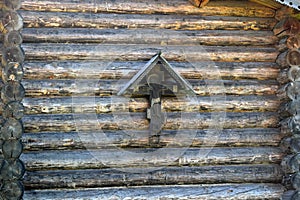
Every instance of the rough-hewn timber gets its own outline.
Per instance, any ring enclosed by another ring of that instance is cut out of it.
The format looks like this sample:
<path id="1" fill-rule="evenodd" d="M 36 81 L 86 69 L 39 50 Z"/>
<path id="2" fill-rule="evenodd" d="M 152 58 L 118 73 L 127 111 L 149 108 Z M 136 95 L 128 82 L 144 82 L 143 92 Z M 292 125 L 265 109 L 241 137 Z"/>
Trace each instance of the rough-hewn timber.
<path id="1" fill-rule="evenodd" d="M 77 80 L 24 80 L 23 84 L 26 90 L 26 97 L 35 97 L 74 96 L 72 97 L 81 96 L 107 96 L 116 95 L 120 88 L 123 82 L 119 82 L 116 80 L 81 79 Z M 189 80 L 196 94 L 201 96 L 222 95 L 272 95 L 276 94 L 279 87 L 277 81 L 263 81 L 251 80 L 231 81 L 223 80 L 219 81 L 211 80 Z"/>
<path id="2" fill-rule="evenodd" d="M 241 2 L 239 1 L 228 1 L 218 0 L 212 1 L 202 9 L 197 8 L 188 2 L 188 0 L 169 0 L 149 1 L 135 0 L 134 2 L 125 0 L 119 1 L 115 1 L 111 0 L 107 1 L 83 2 L 75 2 L 71 0 L 65 0 L 61 1 L 55 0 L 51 1 L 45 0 L 23 0 L 22 7 L 25 10 L 32 10 L 56 12 L 73 12 L 102 13 L 127 13 L 150 14 L 155 14 L 159 13 L 164 14 L 174 14 L 197 15 L 203 16 L 208 15 L 242 16 L 257 17 L 272 17 L 276 14 L 274 10 L 246 1 Z"/>
<path id="3" fill-rule="evenodd" d="M 205 45 L 230 46 L 234 45 L 253 46 L 264 46 L 273 45 L 278 41 L 277 37 L 273 35 L 273 32 L 269 31 L 227 31 L 215 30 L 209 31 L 205 30 L 200 32 L 198 31 L 182 31 L 160 30 L 161 31 L 150 29 L 133 30 L 121 29 L 97 29 L 75 28 L 27 28 L 21 31 L 25 42 L 40 43 L 42 42 L 55 43 L 59 42 L 64 43 L 90 43 L 113 44 L 161 44 L 165 41 L 165 45 Z"/>
<path id="4" fill-rule="evenodd" d="M 275 163 L 279 164 L 284 154 L 280 149 L 275 147 L 231 148 L 194 148 L 188 149 L 182 148 L 148 149 L 138 148 L 140 149 L 120 149 L 116 147 L 115 149 L 89 150 L 63 151 L 30 152 L 22 155 L 22 160 L 25 161 L 27 170 L 31 171 L 42 170 L 71 169 L 97 169 L 110 167 L 111 168 L 144 167 L 156 167 L 179 166 L 192 166 L 215 165 L 238 164 L 268 164 Z"/>
<path id="5" fill-rule="evenodd" d="M 98 187 L 115 186 L 155 185 L 186 184 L 231 183 L 257 183 L 261 182 L 268 183 L 277 183 L 281 181 L 282 173 L 280 165 L 271 164 L 266 165 L 231 165 L 191 167 L 176 167 L 160 168 L 149 173 L 145 173 L 145 168 L 128 168 L 123 171 L 115 169 L 102 169 L 68 170 L 38 171 L 28 171 L 24 179 L 24 184 L 27 189 L 39 189 L 62 188 Z M 136 172 L 144 172 L 144 173 L 138 173 Z"/>
<path id="6" fill-rule="evenodd" d="M 153 29 L 157 28 L 161 29 L 184 30 L 214 30 L 218 29 L 229 30 L 272 30 L 277 21 L 273 18 L 230 17 L 204 16 L 190 15 L 191 16 L 182 15 L 146 15 L 130 14 L 126 15 L 118 14 L 113 15 L 109 14 L 93 14 L 92 16 L 88 13 L 81 13 L 43 12 L 23 11 L 21 13 L 24 19 L 24 27 L 37 28 L 49 27 L 80 28 L 96 28 L 101 29 L 106 28 L 114 28 L 112 29 L 125 28 L 133 29 L 140 28 Z"/>
<path id="7" fill-rule="evenodd" d="M 78 99 L 71 97 L 61 98 L 63 97 L 53 98 L 25 98 L 23 102 L 26 114 L 69 114 L 79 110 L 82 112 L 92 113 L 93 112 L 97 114 L 105 113 L 128 112 L 145 112 L 149 106 L 149 101 L 145 98 L 133 98 L 127 99 L 116 96 L 106 98 L 94 97 L 89 97 Z M 234 112 L 276 112 L 281 102 L 280 102 L 275 95 L 272 96 L 238 96 L 240 97 L 229 96 L 225 97 L 219 101 L 215 101 L 212 97 L 201 97 L 188 99 L 188 98 L 177 98 L 166 97 L 162 99 L 162 107 L 165 112 L 215 112 L 219 111 Z"/>
<path id="8" fill-rule="evenodd" d="M 224 129 L 221 131 L 216 131 L 212 133 L 208 130 L 181 130 L 180 133 L 185 135 L 179 139 L 173 137 L 178 131 L 162 131 L 162 135 L 160 137 L 160 142 L 162 147 L 184 147 L 188 146 L 193 147 L 229 147 L 227 146 L 235 147 L 278 146 L 283 138 L 289 134 L 280 133 L 280 129 L 274 128 L 261 129 L 257 128 L 251 129 Z M 24 149 L 27 151 L 52 150 L 62 150 L 83 149 L 87 148 L 92 149 L 122 148 L 139 147 L 149 147 L 148 138 L 149 134 L 148 131 L 140 131 L 132 132 L 133 135 L 127 134 L 123 131 L 105 131 L 106 140 L 95 140 L 93 135 L 97 135 L 96 131 L 91 133 L 81 134 L 76 132 L 62 133 L 49 132 L 43 133 L 28 133 L 24 134 L 23 139 Z M 217 140 L 211 140 L 210 137 L 217 137 Z"/>
<path id="9" fill-rule="evenodd" d="M 59 189 L 55 190 L 36 190 L 26 191 L 24 197 L 26 199 L 30 199 L 34 200 L 43 199 L 55 200 L 68 199 L 80 200 L 86 198 L 90 198 L 94 199 L 101 198 L 103 199 L 116 198 L 132 200 L 142 200 L 146 199 L 149 200 L 166 199 L 187 200 L 185 199 L 194 200 L 213 200 L 217 199 L 222 200 L 246 200 L 250 199 L 255 200 L 260 200 L 263 198 L 270 200 L 276 200 L 280 198 L 284 190 L 283 186 L 280 184 L 268 184 L 257 183 L 253 184 L 215 184 L 217 185 L 210 184 L 206 185 L 164 186 L 163 185 L 157 186 L 131 187 L 115 187 L 105 188 L 83 189 L 76 188 L 76 190 L 68 189 L 63 190 Z"/>
<path id="10" fill-rule="evenodd" d="M 145 113 L 127 114 L 107 114 L 95 115 L 95 113 L 82 113 L 78 112 L 78 115 L 74 114 L 58 115 L 28 115 L 24 117 L 25 131 L 28 132 L 67 132 L 79 130 L 80 131 L 94 131 L 95 129 L 102 130 L 124 130 L 128 129 L 135 130 L 144 130 L 148 129 L 149 122 L 146 118 Z M 178 129 L 204 129 L 221 122 L 220 126 L 227 129 L 238 128 L 275 128 L 279 126 L 279 119 L 277 113 L 271 112 L 266 112 L 264 113 L 227 113 L 226 118 L 222 119 L 222 114 L 215 113 L 216 116 L 221 116 L 221 118 L 216 119 L 212 117 L 214 113 L 209 113 L 197 114 L 197 116 L 192 113 L 182 113 L 182 115 L 177 113 L 167 113 L 167 121 L 163 129 L 177 130 Z M 131 124 L 128 124 L 128 119 L 130 117 Z M 192 119 L 188 118 L 189 115 Z"/>
<path id="11" fill-rule="evenodd" d="M 134 76 L 135 73 L 147 63 L 145 62 L 138 62 L 132 61 L 128 62 L 82 61 L 49 61 L 45 62 L 41 61 L 36 61 L 34 62 L 25 62 L 24 71 L 24 78 L 27 79 L 37 80 L 50 79 L 129 79 Z M 199 62 L 192 63 L 184 62 L 172 62 L 171 60 L 170 64 L 180 75 L 186 79 L 198 79 L 202 80 L 206 79 L 239 80 L 245 79 L 268 80 L 277 79 L 280 69 L 275 63 L 263 62 L 213 62 L 215 63 Z"/>
<path id="12" fill-rule="evenodd" d="M 110 45 L 82 44 L 64 44 L 38 43 L 40 44 L 32 43 L 23 44 L 24 51 L 26 51 L 26 60 L 85 60 L 120 61 L 148 61 L 156 54 L 162 50 L 162 56 L 169 61 L 187 61 L 191 62 L 204 61 L 227 62 L 274 62 L 278 55 L 278 53 L 275 48 L 267 47 L 244 47 L 240 46 L 218 47 L 217 52 L 215 47 L 207 46 L 172 46 L 138 45 Z"/>

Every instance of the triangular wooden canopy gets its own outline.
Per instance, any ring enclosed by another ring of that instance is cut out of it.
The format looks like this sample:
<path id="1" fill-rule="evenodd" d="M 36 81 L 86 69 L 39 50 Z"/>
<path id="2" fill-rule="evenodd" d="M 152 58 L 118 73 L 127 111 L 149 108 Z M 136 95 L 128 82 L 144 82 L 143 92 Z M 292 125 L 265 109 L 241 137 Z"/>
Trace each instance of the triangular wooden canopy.
<path id="1" fill-rule="evenodd" d="M 178 88 L 178 92 L 174 93 L 179 94 L 193 95 L 195 94 L 193 89 L 191 85 L 185 80 L 175 71 L 173 69 L 166 59 L 161 56 L 161 53 L 157 53 L 151 60 L 147 62 L 143 68 L 123 87 L 118 93 L 118 95 L 133 95 L 135 88 L 142 86 L 140 85 L 145 85 L 145 79 L 158 65 L 156 64 L 160 63 L 161 68 L 164 68 L 161 70 L 164 70 L 176 85 Z"/>

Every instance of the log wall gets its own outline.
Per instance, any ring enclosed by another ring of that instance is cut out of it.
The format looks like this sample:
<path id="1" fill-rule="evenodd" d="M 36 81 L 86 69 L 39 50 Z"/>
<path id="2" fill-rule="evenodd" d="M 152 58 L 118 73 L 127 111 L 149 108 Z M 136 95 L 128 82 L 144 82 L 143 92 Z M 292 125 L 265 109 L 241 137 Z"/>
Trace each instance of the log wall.
<path id="1" fill-rule="evenodd" d="M 280 73 L 280 68 L 275 62 L 279 52 L 275 47 L 279 41 L 272 31 L 276 23 L 275 10 L 244 0 L 211 1 L 202 8 L 195 7 L 188 0 L 162 1 L 102 1 L 90 2 L 65 0 L 57 1 L 24 0 L 22 5 L 24 50 L 26 54 L 23 85 L 27 93 L 23 101 L 25 109 L 23 143 L 25 152 L 22 156 L 27 169 L 24 179 L 25 190 L 24 199 L 82 199 L 86 198 L 115 199 L 264 199 L 279 199 L 284 189 L 281 185 L 282 174 L 280 163 L 285 154 L 279 147 L 280 141 L 290 133 L 280 132 L 280 117 L 277 112 L 284 99 L 276 97 L 279 86 L 277 79 Z M 148 146 L 148 132 L 149 122 L 146 118 L 146 110 L 149 105 L 147 99 L 142 96 L 128 99 L 115 96 L 119 89 L 129 79 L 159 51 L 181 76 L 190 82 L 196 94 L 192 99 L 184 99 L 168 97 L 163 99 L 162 106 L 166 113 L 167 120 L 162 132 L 161 143 L 155 148 Z M 155 152 L 163 151 L 158 156 Z"/>

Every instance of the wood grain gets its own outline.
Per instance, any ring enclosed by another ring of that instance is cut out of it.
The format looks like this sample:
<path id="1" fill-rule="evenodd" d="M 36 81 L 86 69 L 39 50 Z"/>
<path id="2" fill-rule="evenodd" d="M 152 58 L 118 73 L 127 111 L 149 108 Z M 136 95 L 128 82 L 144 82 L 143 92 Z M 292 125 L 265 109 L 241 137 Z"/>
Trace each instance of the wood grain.
<path id="1" fill-rule="evenodd" d="M 268 146 L 278 146 L 284 137 L 288 136 L 288 134 L 282 133 L 278 128 L 265 128 L 261 129 L 257 128 L 250 128 L 248 129 L 224 129 L 220 131 L 202 130 L 180 130 L 180 132 L 183 136 L 179 139 L 174 137 L 175 134 L 179 132 L 175 131 L 167 131 L 169 130 L 162 131 L 160 138 L 161 147 L 185 147 L 189 146 L 194 147 L 245 147 Z M 87 148 L 92 149 L 123 148 L 127 148 L 148 147 L 148 131 L 131 131 L 132 134 L 127 134 L 123 131 L 105 131 L 106 140 L 95 140 L 93 135 L 97 135 L 97 131 L 91 131 L 90 133 L 82 134 L 76 132 L 58 133 L 54 132 L 38 133 L 27 133 L 23 135 L 23 139 L 24 149 L 27 151 L 61 150 L 83 149 Z M 211 137 L 217 137 L 217 140 L 211 140 Z"/>
<path id="2" fill-rule="evenodd" d="M 96 61 L 75 61 L 71 60 L 69 61 L 39 61 L 25 62 L 24 69 L 24 79 L 42 80 L 45 79 L 128 79 L 134 76 L 147 62 L 128 61 L 123 62 L 113 61 L 115 62 Z M 280 69 L 275 63 L 269 62 L 216 62 L 212 63 L 204 62 L 171 62 L 170 63 L 174 70 L 176 70 L 184 79 L 196 79 L 207 80 L 211 79 L 218 80 L 220 79 L 225 80 L 239 80 L 246 79 L 269 80 L 275 80 L 278 76 Z"/>
<path id="3" fill-rule="evenodd" d="M 274 45 L 278 41 L 277 37 L 273 35 L 273 32 L 269 31 L 246 31 L 234 30 L 228 31 L 216 30 L 190 31 L 157 30 L 149 29 L 134 30 L 122 29 L 102 29 L 70 28 L 27 28 L 22 31 L 24 42 L 40 43 L 44 42 L 55 43 L 90 43 L 113 44 L 147 44 L 186 45 L 201 45 L 230 46 L 234 45 L 239 46 L 263 46 Z"/>
<path id="4" fill-rule="evenodd" d="M 69 28 L 94 28 L 101 29 L 106 28 L 119 29 L 123 28 L 134 29 L 139 28 L 158 29 L 187 30 L 219 30 L 217 29 L 226 30 L 272 30 L 276 23 L 276 19 L 272 18 L 239 17 L 208 16 L 186 15 L 166 15 L 156 14 L 150 15 L 128 14 L 127 15 L 121 14 L 106 14 L 101 13 L 97 14 L 83 13 L 49 12 L 26 11 L 20 12 L 24 19 L 24 27 L 33 28 L 38 28 L 49 27 L 56 28 L 60 27 Z"/>
<path id="5" fill-rule="evenodd" d="M 62 188 L 98 187 L 117 186 L 153 185 L 169 185 L 175 184 L 179 185 L 188 184 L 239 183 L 258 183 L 262 182 L 267 183 L 280 183 L 283 176 L 280 165 L 267 165 L 240 165 L 218 166 L 185 167 L 173 167 L 163 168 L 147 173 L 136 173 L 146 169 L 140 168 L 127 168 L 128 171 L 121 171 L 114 169 L 105 169 L 75 170 L 36 171 L 32 172 L 28 171 L 24 179 L 24 184 L 27 189 L 39 189 Z"/>
<path id="6" fill-rule="evenodd" d="M 95 115 L 95 113 L 82 113 L 78 112 L 78 113 L 62 115 L 26 115 L 23 119 L 25 127 L 25 132 L 57 132 L 84 131 L 107 130 L 148 130 L 149 121 L 146 118 L 146 113 L 126 114 L 107 114 Z M 220 126 L 225 129 L 242 128 L 277 128 L 279 125 L 279 118 L 277 114 L 278 113 L 267 112 L 263 113 L 227 113 L 226 117 L 223 122 L 222 114 L 216 113 L 202 113 L 204 114 L 184 113 L 179 114 L 173 113 L 167 113 L 167 121 L 164 127 L 165 130 L 199 129 L 203 129 L 211 127 Z M 128 123 L 128 118 L 130 119 L 131 123 Z"/>
<path id="7" fill-rule="evenodd" d="M 54 200 L 69 199 L 80 200 L 87 197 L 95 199 L 99 198 L 107 199 L 114 198 L 118 199 L 139 200 L 147 199 L 148 200 L 156 200 L 160 198 L 168 200 L 176 198 L 176 200 L 213 200 L 217 199 L 224 200 L 245 200 L 250 199 L 255 200 L 259 200 L 263 197 L 270 200 L 276 200 L 280 198 L 285 188 L 280 184 L 271 184 L 259 183 L 251 184 L 247 183 L 245 184 L 218 184 L 212 185 L 212 184 L 176 186 L 165 186 L 161 185 L 157 186 L 129 187 L 120 187 L 80 189 L 78 187 L 76 190 L 68 189 L 46 190 L 29 190 L 25 192 L 24 197 L 26 199 L 33 199 L 31 200 L 44 199 Z"/>
<path id="8" fill-rule="evenodd" d="M 33 152 L 29 152 L 22 154 L 21 158 L 25 163 L 27 171 L 46 170 L 69 169 L 86 169 L 115 168 L 142 167 L 150 167 L 185 166 L 221 165 L 240 164 L 265 164 L 280 163 L 284 154 L 278 147 L 257 147 L 249 148 L 245 147 L 241 148 L 216 148 L 182 148 L 146 149 L 142 148 L 136 149 L 121 149 L 117 148 L 112 149 L 92 150 L 55 151 Z M 101 139 L 99 136 L 99 138 L 95 137 L 95 139 Z"/>
<path id="9" fill-rule="evenodd" d="M 82 96 L 91 96 L 89 97 L 98 96 L 107 96 L 116 95 L 121 88 L 122 84 L 130 80 L 120 80 L 120 82 L 115 80 L 82 79 L 77 80 L 24 80 L 22 83 L 26 90 L 26 97 L 46 97 L 71 96 L 75 97 Z M 211 80 L 188 80 L 192 86 L 196 94 L 200 96 L 209 96 L 220 95 L 224 97 L 224 95 L 272 95 L 276 94 L 279 87 L 277 81 L 267 81 L 245 80 L 237 81 L 223 80 L 219 81 Z"/>
<path id="10" fill-rule="evenodd" d="M 75 2 L 71 0 L 65 0 L 61 1 L 55 0 L 51 1 L 45 0 L 24 0 L 22 3 L 22 9 L 27 10 L 49 11 L 54 12 L 76 12 L 99 13 L 103 12 L 106 13 L 128 13 L 151 14 L 161 13 L 162 14 L 174 14 L 197 15 L 203 16 L 206 15 L 214 15 L 237 16 L 262 17 L 273 17 L 275 14 L 275 10 L 267 8 L 244 0 L 241 4 L 239 1 L 230 1 L 216 0 L 212 1 L 202 9 L 193 6 L 186 0 L 148 0 L 147 2 L 140 0 L 136 0 L 133 2 L 129 0 L 115 1 L 111 0 L 103 2 L 104 1 L 88 2 Z"/>
<path id="11" fill-rule="evenodd" d="M 245 47 L 239 46 L 219 47 L 216 52 L 216 47 L 206 46 L 172 46 L 168 47 L 163 45 L 162 46 L 154 45 L 110 45 L 84 44 L 64 44 L 60 43 L 56 44 L 46 43 L 27 43 L 22 46 L 26 54 L 26 59 L 29 60 L 85 60 L 120 61 L 148 61 L 156 54 L 161 51 L 164 58 L 169 61 L 192 62 L 204 61 L 225 62 L 274 62 L 278 55 L 278 53 L 275 48 L 261 47 Z"/>
<path id="12" fill-rule="evenodd" d="M 25 108 L 25 114 L 31 115 L 34 114 L 69 114 L 74 112 L 74 110 L 80 110 L 83 112 L 99 114 L 104 113 L 129 112 L 145 112 L 150 107 L 149 102 L 146 98 L 133 98 L 127 99 L 116 96 L 110 97 L 89 97 L 85 98 L 81 97 L 81 99 L 72 97 L 44 98 L 26 98 L 22 101 Z M 238 96 L 240 97 L 228 96 L 215 102 L 212 97 L 199 97 L 190 99 L 177 97 L 179 98 L 166 97 L 162 99 L 162 107 L 165 112 L 215 112 L 219 111 L 234 112 L 276 112 L 281 103 L 274 94 L 273 96 Z"/>

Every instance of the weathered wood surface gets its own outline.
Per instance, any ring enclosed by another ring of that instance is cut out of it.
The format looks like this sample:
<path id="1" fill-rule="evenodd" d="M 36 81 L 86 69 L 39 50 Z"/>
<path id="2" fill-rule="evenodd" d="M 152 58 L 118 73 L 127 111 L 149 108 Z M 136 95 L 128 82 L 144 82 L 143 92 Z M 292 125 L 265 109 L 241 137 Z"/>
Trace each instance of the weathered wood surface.
<path id="1" fill-rule="evenodd" d="M 25 163 L 26 169 L 30 171 L 43 170 L 70 169 L 97 169 L 110 167 L 115 168 L 140 167 L 194 166 L 213 165 L 240 164 L 267 164 L 275 163 L 279 164 L 284 154 L 280 149 L 275 147 L 233 148 L 216 148 L 193 148 L 189 149 L 175 148 L 166 148 L 161 151 L 160 149 L 119 149 L 117 148 L 113 149 L 64 151 L 55 151 L 31 152 L 22 154 L 21 158 Z"/>
<path id="2" fill-rule="evenodd" d="M 141 0 L 129 1 L 130 0 L 115 1 L 111 0 L 107 1 L 83 2 L 75 2 L 71 0 L 65 0 L 61 1 L 55 0 L 51 1 L 47 0 L 23 0 L 22 5 L 22 9 L 27 10 L 49 11 L 54 12 L 77 12 L 98 13 L 102 12 L 107 13 L 107 12 L 114 13 L 128 13 L 151 14 L 155 14 L 159 13 L 164 14 L 174 14 L 197 15 L 203 16 L 206 15 L 215 15 L 238 16 L 261 17 L 272 17 L 276 14 L 274 10 L 246 1 L 241 2 L 239 1 L 226 1 L 218 0 L 212 1 L 202 9 L 197 8 L 193 6 L 186 0 L 151 0 L 146 2 Z"/>
<path id="3" fill-rule="evenodd" d="M 25 114 L 68 114 L 80 110 L 83 112 L 91 113 L 93 112 L 97 114 L 105 113 L 128 112 L 145 112 L 150 107 L 149 102 L 146 98 L 133 98 L 127 99 L 116 96 L 112 96 L 111 98 L 87 97 L 86 98 L 82 97 L 76 99 L 71 97 L 61 98 L 63 97 L 53 98 L 26 98 L 22 101 L 25 108 Z M 229 96 L 219 101 L 215 101 L 210 97 L 203 97 L 193 98 L 189 103 L 189 99 L 183 98 L 173 99 L 175 98 L 166 97 L 162 99 L 162 107 L 165 112 L 215 112 L 219 111 L 234 112 L 276 112 L 281 102 L 277 98 L 276 96 L 240 96 L 238 97 Z"/>
<path id="4" fill-rule="evenodd" d="M 116 95 L 121 88 L 121 82 L 116 81 L 112 80 L 96 80 L 85 79 L 83 80 L 24 80 L 22 83 L 25 88 L 27 97 L 36 97 L 73 96 L 107 96 Z M 196 94 L 201 96 L 224 95 L 275 95 L 279 87 L 277 81 L 267 81 L 245 80 L 238 81 L 224 80 L 220 81 L 208 80 L 204 81 L 198 80 L 189 80 Z"/>
<path id="5" fill-rule="evenodd" d="M 181 130 L 179 134 L 186 134 L 179 139 L 173 137 L 178 131 L 162 131 L 160 138 L 161 147 L 184 147 L 188 146 L 195 147 L 225 147 L 232 146 L 230 147 L 271 146 L 278 146 L 283 138 L 288 135 L 284 133 L 281 133 L 279 129 L 275 128 L 267 128 L 263 129 L 255 128 L 251 129 L 224 129 L 218 132 L 210 133 L 209 130 Z M 149 145 L 148 137 L 149 135 L 148 131 L 141 131 L 132 132 L 132 134 L 127 134 L 122 131 L 105 131 L 106 139 L 96 140 L 93 135 L 97 135 L 97 131 L 84 134 L 74 132 L 64 133 L 55 133 L 51 132 L 41 133 L 28 133 L 24 134 L 23 139 L 24 149 L 27 151 L 50 150 L 60 150 L 83 149 L 87 148 L 92 149 L 122 148 L 139 147 L 148 147 Z M 217 140 L 211 140 L 211 137 L 217 137 Z"/>
<path id="6" fill-rule="evenodd" d="M 47 79 L 122 79 L 131 78 L 147 63 L 145 62 L 137 62 L 133 61 L 129 62 L 116 62 L 94 61 L 49 61 L 41 62 L 37 61 L 35 62 L 25 62 L 24 69 L 24 79 L 40 80 Z M 234 80 L 248 79 L 269 80 L 275 80 L 278 76 L 280 69 L 275 63 L 261 62 L 216 62 L 212 64 L 218 67 L 211 66 L 212 63 L 203 62 L 187 63 L 189 62 L 169 62 L 173 68 L 183 77 L 186 79 L 211 79 Z"/>
<path id="7" fill-rule="evenodd" d="M 22 46 L 26 54 L 26 60 L 86 60 L 121 61 L 148 61 L 159 52 L 162 51 L 162 56 L 169 61 L 184 61 L 195 62 L 200 61 L 233 62 L 274 62 L 278 55 L 278 53 L 275 48 L 261 47 L 251 47 L 233 46 L 225 47 L 217 46 L 218 50 L 216 52 L 216 47 L 208 46 L 177 46 L 141 45 L 122 45 L 82 44 L 68 44 L 38 43 L 40 44 L 32 43 L 27 43 Z"/>
<path id="8" fill-rule="evenodd" d="M 120 114 L 106 114 L 96 115 L 93 113 L 78 113 L 78 115 L 74 114 L 58 115 L 28 115 L 23 118 L 26 132 L 58 132 L 85 131 L 94 131 L 95 129 L 102 130 L 144 130 L 148 129 L 149 122 L 146 118 L 145 113 L 127 114 L 124 115 Z M 218 123 L 226 129 L 243 128 L 277 128 L 279 125 L 279 119 L 277 113 L 269 112 L 263 113 L 227 113 L 224 123 L 221 118 L 217 120 L 210 116 L 214 116 L 214 113 L 210 113 L 196 114 L 190 114 L 194 118 L 190 119 L 187 119 L 188 113 L 181 113 L 182 115 L 174 113 L 167 113 L 167 121 L 164 127 L 165 130 L 200 129 L 205 129 L 215 125 Z M 131 123 L 128 123 L 128 118 L 130 119 Z"/>
<path id="9" fill-rule="evenodd" d="M 267 184 L 259 183 L 251 184 L 248 183 L 244 184 L 230 184 L 202 185 L 170 186 L 161 186 L 127 187 L 93 188 L 95 189 L 81 189 L 77 188 L 76 190 L 67 189 L 47 190 L 30 190 L 25 192 L 24 199 L 39 200 L 39 199 L 58 200 L 66 200 L 68 199 L 79 200 L 87 198 L 96 199 L 115 199 L 138 200 L 155 200 L 159 199 L 172 200 L 174 199 L 179 200 L 213 200 L 217 199 L 222 200 L 259 200 L 264 199 L 275 200 L 279 199 L 284 191 L 284 187 L 279 184 Z"/>
<path id="10" fill-rule="evenodd" d="M 27 189 L 39 189 L 62 188 L 98 187 L 117 186 L 155 185 L 166 185 L 175 184 L 179 185 L 184 184 L 233 183 L 258 183 L 262 182 L 267 183 L 281 183 L 282 175 L 281 166 L 273 164 L 269 164 L 267 165 L 242 165 L 212 166 L 190 167 L 173 167 L 163 168 L 147 173 L 136 173 L 145 170 L 145 168 L 127 168 L 127 171 L 121 171 L 114 169 L 67 170 L 37 171 L 32 172 L 28 171 L 24 178 L 24 184 Z"/>
<path id="11" fill-rule="evenodd" d="M 234 45 L 253 46 L 262 46 L 273 45 L 278 41 L 277 37 L 273 35 L 273 32 L 269 31 L 223 31 L 219 30 L 207 31 L 181 31 L 161 30 L 143 29 L 139 30 L 115 29 L 97 29 L 75 28 L 27 28 L 22 31 L 22 35 L 25 42 L 43 42 L 56 43 L 60 42 L 65 43 L 90 43 L 113 44 L 152 44 L 179 45 L 205 45 L 228 46 Z"/>
<path id="12" fill-rule="evenodd" d="M 128 14 L 127 15 L 121 14 L 102 14 L 77 13 L 45 12 L 21 11 L 23 12 L 20 12 L 24 19 L 24 27 L 37 28 L 49 27 L 82 28 L 96 28 L 100 29 L 107 28 L 111 28 L 115 29 L 122 28 L 127 28 L 131 29 L 142 28 L 153 29 L 157 28 L 162 29 L 185 30 L 214 30 L 218 29 L 231 30 L 272 30 L 277 21 L 273 18 L 232 17 L 214 16 L 205 16 L 189 15 L 191 16 L 183 15 L 162 15 L 156 14 L 150 15 Z"/>

